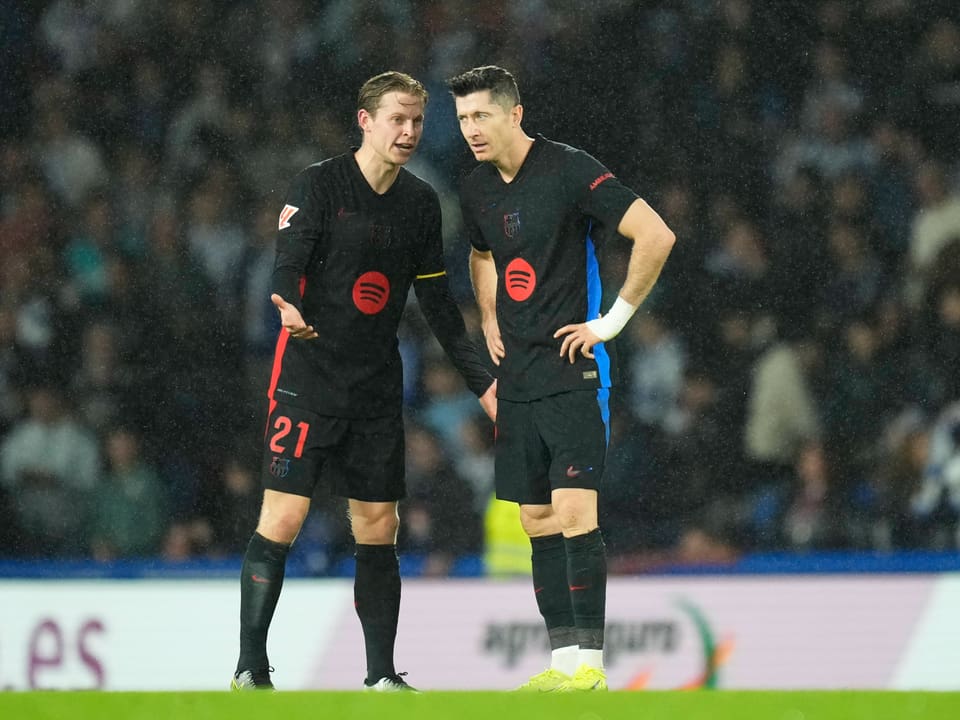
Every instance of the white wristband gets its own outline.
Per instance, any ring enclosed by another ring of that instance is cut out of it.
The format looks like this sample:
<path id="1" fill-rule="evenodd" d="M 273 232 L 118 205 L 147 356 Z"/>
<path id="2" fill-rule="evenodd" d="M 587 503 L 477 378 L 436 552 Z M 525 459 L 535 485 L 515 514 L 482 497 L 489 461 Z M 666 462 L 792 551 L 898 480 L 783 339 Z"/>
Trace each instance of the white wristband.
<path id="1" fill-rule="evenodd" d="M 607 314 L 586 323 L 590 330 L 604 342 L 617 336 L 636 311 L 638 306 L 632 305 L 619 296 Z"/>

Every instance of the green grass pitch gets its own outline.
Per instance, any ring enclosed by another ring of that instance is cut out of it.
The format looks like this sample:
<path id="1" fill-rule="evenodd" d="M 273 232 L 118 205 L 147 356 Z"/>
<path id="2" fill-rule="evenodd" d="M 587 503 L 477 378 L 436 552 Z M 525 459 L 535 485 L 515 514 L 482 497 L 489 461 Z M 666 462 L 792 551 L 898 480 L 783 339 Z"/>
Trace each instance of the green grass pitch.
<path id="1" fill-rule="evenodd" d="M 960 693 L 827 691 L 791 692 L 719 691 L 660 691 L 593 693 L 539 696 L 504 692 L 427 692 L 420 694 L 376 694 L 356 692 L 291 692 L 269 693 L 189 692 L 147 693 L 109 692 L 9 692 L 0 694 L 0 718 L 15 720 L 161 720 L 294 720 L 305 719 L 447 720 L 701 720 L 943 720 L 960 718 Z"/>

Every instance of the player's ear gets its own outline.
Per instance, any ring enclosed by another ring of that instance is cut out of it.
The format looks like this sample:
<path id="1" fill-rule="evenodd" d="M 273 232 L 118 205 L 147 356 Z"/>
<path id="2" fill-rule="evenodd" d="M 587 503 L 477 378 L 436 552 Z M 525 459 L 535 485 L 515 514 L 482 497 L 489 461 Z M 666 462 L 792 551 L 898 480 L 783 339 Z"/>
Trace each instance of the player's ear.
<path id="1" fill-rule="evenodd" d="M 362 108 L 358 110 L 357 117 L 358 124 L 362 131 L 366 131 L 368 125 L 371 121 L 372 117 L 368 110 Z"/>
<path id="2" fill-rule="evenodd" d="M 512 125 L 515 127 L 520 126 L 522 121 L 523 111 L 523 105 L 518 104 L 513 107 L 511 111 L 512 121 Z"/>

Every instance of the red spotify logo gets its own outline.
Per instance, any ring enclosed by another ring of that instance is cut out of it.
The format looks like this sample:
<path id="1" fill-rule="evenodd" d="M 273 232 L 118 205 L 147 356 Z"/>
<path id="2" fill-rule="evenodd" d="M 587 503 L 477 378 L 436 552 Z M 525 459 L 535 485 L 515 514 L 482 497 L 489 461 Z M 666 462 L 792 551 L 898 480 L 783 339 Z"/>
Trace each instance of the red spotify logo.
<path id="1" fill-rule="evenodd" d="M 354 303 L 361 312 L 368 315 L 376 314 L 383 310 L 389 298 L 390 290 L 390 285 L 386 276 L 376 271 L 372 271 L 362 274 L 353 285 L 352 295 Z"/>
<path id="2" fill-rule="evenodd" d="M 505 287 L 510 298 L 518 302 L 522 302 L 528 299 L 536 287 L 536 275 L 534 270 L 528 262 L 521 258 L 516 258 L 508 264 L 505 273 Z"/>

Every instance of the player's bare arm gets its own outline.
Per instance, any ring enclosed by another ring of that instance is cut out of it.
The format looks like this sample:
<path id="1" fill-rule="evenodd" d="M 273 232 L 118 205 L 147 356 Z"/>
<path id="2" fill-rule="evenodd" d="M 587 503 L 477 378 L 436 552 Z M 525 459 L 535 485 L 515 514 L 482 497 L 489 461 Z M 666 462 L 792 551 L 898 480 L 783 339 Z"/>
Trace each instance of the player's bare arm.
<path id="1" fill-rule="evenodd" d="M 649 294 L 656 282 L 675 242 L 675 236 L 659 215 L 641 199 L 636 199 L 627 210 L 618 227 L 618 232 L 633 241 L 625 282 L 619 292 L 615 304 L 605 316 L 582 323 L 563 326 L 554 333 L 555 338 L 563 337 L 559 355 L 568 357 L 571 363 L 575 362 L 577 352 L 588 358 L 594 358 L 592 350 L 596 344 L 612 339 L 619 333 L 639 306 Z"/>
<path id="2" fill-rule="evenodd" d="M 643 302 L 653 288 L 670 253 L 675 242 L 675 235 L 657 213 L 643 199 L 637 199 L 628 208 L 618 227 L 618 233 L 634 241 L 624 284 L 618 295 L 631 305 L 638 306 Z"/>
<path id="3" fill-rule="evenodd" d="M 293 305 L 287 302 L 278 294 L 275 293 L 271 295 L 271 300 L 277 308 L 279 312 L 282 326 L 290 333 L 291 337 L 298 339 L 314 339 L 319 336 L 312 326 L 308 326 L 303 319 L 300 311 Z"/>
<path id="4" fill-rule="evenodd" d="M 481 314 L 482 329 L 491 359 L 495 365 L 499 365 L 501 360 L 506 355 L 500 332 L 496 312 L 496 296 L 498 279 L 496 267 L 491 252 L 482 252 L 474 248 L 471 253 L 470 260 L 470 273 L 475 295 Z"/>

